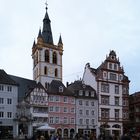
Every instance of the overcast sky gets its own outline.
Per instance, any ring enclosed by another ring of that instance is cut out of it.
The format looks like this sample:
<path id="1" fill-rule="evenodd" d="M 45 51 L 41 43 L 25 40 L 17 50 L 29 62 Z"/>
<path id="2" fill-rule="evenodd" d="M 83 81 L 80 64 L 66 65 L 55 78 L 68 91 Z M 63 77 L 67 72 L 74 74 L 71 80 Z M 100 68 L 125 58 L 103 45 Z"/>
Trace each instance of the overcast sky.
<path id="1" fill-rule="evenodd" d="M 48 0 L 48 13 L 51 20 L 51 24 L 53 35 L 54 43 L 57 44 L 59 37 L 60 33 L 61 33 L 64 46 L 63 65 L 63 79 L 64 85 L 67 81 L 71 82 L 78 79 L 82 76 L 84 70 L 85 64 L 89 62 L 92 67 L 97 68 L 105 59 L 111 50 L 115 50 L 118 57 L 121 63 L 124 68 L 125 73 L 131 81 L 130 86 L 130 94 L 135 92 L 140 91 L 140 48 L 140 0 L 71 0 Z M 4 69 L 8 74 L 10 74 L 26 78 L 32 79 L 32 58 L 31 56 L 32 50 L 31 50 L 34 39 L 36 40 L 40 26 L 42 28 L 43 23 L 42 21 L 45 15 L 45 0 L 0 0 L 0 69 Z"/>

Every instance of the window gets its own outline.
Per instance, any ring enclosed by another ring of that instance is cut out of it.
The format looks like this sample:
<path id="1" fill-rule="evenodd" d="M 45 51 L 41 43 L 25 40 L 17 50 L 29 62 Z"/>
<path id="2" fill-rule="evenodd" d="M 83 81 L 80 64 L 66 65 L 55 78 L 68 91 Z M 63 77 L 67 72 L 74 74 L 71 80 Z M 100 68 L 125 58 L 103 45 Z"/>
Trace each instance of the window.
<path id="1" fill-rule="evenodd" d="M 104 79 L 105 78 L 107 78 L 107 73 L 105 71 L 103 74 Z"/>
<path id="2" fill-rule="evenodd" d="M 119 86 L 117 85 L 115 85 L 115 94 L 119 94 Z"/>
<path id="3" fill-rule="evenodd" d="M 101 117 L 104 118 L 109 118 L 109 109 L 101 109 Z"/>
<path id="4" fill-rule="evenodd" d="M 50 106 L 49 109 L 50 112 L 53 112 L 54 111 L 53 106 Z"/>
<path id="5" fill-rule="evenodd" d="M 71 124 L 74 124 L 74 118 L 71 118 Z"/>
<path id="6" fill-rule="evenodd" d="M 68 122 L 68 118 L 66 117 L 64 117 L 64 124 L 67 124 Z"/>
<path id="7" fill-rule="evenodd" d="M 4 102 L 4 98 L 0 98 L 0 104 L 3 104 Z"/>
<path id="8" fill-rule="evenodd" d="M 112 73 L 110 73 L 110 80 L 112 80 L 116 81 L 117 79 L 117 78 L 116 74 Z"/>
<path id="9" fill-rule="evenodd" d="M 89 110 L 86 110 L 86 115 L 89 115 Z"/>
<path id="10" fill-rule="evenodd" d="M 86 124 L 89 125 L 89 119 L 86 119 Z"/>
<path id="11" fill-rule="evenodd" d="M 58 124 L 59 122 L 59 117 L 56 117 L 55 119 L 55 123 Z"/>
<path id="12" fill-rule="evenodd" d="M 83 114 L 83 110 L 81 108 L 79 111 L 80 116 L 81 115 Z"/>
<path id="13" fill-rule="evenodd" d="M 3 91 L 4 90 L 4 86 L 2 85 L 0 85 L 0 91 Z"/>
<path id="14" fill-rule="evenodd" d="M 101 92 L 104 92 L 109 93 L 109 84 L 103 83 L 101 85 Z"/>
<path id="15" fill-rule="evenodd" d="M 12 118 L 12 112 L 7 112 L 7 118 Z"/>
<path id="16" fill-rule="evenodd" d="M 58 77 L 58 69 L 56 67 L 55 72 L 55 77 Z"/>
<path id="17" fill-rule="evenodd" d="M 79 100 L 79 105 L 82 105 L 83 104 L 82 100 Z"/>
<path id="18" fill-rule="evenodd" d="M 117 70 L 117 64 L 114 64 L 114 70 Z"/>
<path id="19" fill-rule="evenodd" d="M 92 101 L 91 104 L 91 106 L 94 106 L 94 101 Z"/>
<path id="20" fill-rule="evenodd" d="M 115 105 L 118 106 L 119 106 L 119 97 L 115 97 Z"/>
<path id="21" fill-rule="evenodd" d="M 95 120 L 93 119 L 91 119 L 91 124 L 93 125 Z"/>
<path id="22" fill-rule="evenodd" d="M 75 111 L 75 109 L 73 108 L 71 108 L 71 113 L 74 113 Z"/>
<path id="23" fill-rule="evenodd" d="M 93 111 L 92 109 L 91 114 L 94 115 L 94 110 Z"/>
<path id="24" fill-rule="evenodd" d="M 12 90 L 12 86 L 8 86 L 7 89 L 8 92 L 11 92 Z"/>
<path id="25" fill-rule="evenodd" d="M 47 75 L 48 71 L 47 72 L 47 67 L 45 65 L 44 70 L 44 74 Z"/>
<path id="26" fill-rule="evenodd" d="M 55 101 L 58 102 L 60 101 L 60 97 L 59 96 L 55 96 Z"/>
<path id="27" fill-rule="evenodd" d="M 58 112 L 60 111 L 60 108 L 59 107 L 55 107 L 55 111 Z"/>
<path id="28" fill-rule="evenodd" d="M 12 99 L 8 98 L 7 100 L 7 104 L 12 104 Z"/>
<path id="29" fill-rule="evenodd" d="M 118 120 L 119 118 L 119 109 L 115 109 L 115 120 Z"/>
<path id="30" fill-rule="evenodd" d="M 79 90 L 79 95 L 82 96 L 83 95 L 83 91 L 81 90 Z"/>
<path id="31" fill-rule="evenodd" d="M 86 106 L 89 106 L 89 101 L 87 101 L 85 102 Z"/>
<path id="32" fill-rule="evenodd" d="M 57 56 L 56 52 L 53 52 L 53 64 L 57 64 Z"/>
<path id="33" fill-rule="evenodd" d="M 54 97 L 53 96 L 49 96 L 49 101 L 53 101 L 52 102 L 54 101 Z"/>
<path id="34" fill-rule="evenodd" d="M 45 50 L 45 62 L 49 62 L 49 50 Z"/>
<path id="35" fill-rule="evenodd" d="M 64 107 L 64 113 L 67 113 L 68 111 L 67 107 Z"/>
<path id="36" fill-rule="evenodd" d="M 0 112 L 0 118 L 3 118 L 4 116 L 4 112 Z"/>
<path id="37" fill-rule="evenodd" d="M 59 92 L 63 92 L 63 87 L 61 85 L 59 88 Z"/>
<path id="38" fill-rule="evenodd" d="M 91 97 L 94 97 L 95 96 L 95 92 L 93 91 L 91 91 Z"/>
<path id="39" fill-rule="evenodd" d="M 128 104 L 128 99 L 123 99 L 123 106 L 127 106 Z"/>
<path id="40" fill-rule="evenodd" d="M 54 118 L 52 117 L 51 116 L 49 122 L 50 120 L 50 124 L 53 124 L 54 122 Z"/>
<path id="41" fill-rule="evenodd" d="M 109 63 L 109 69 L 112 69 L 112 63 Z"/>
<path id="42" fill-rule="evenodd" d="M 68 98 L 66 97 L 64 97 L 64 103 L 67 103 L 68 102 Z"/>
<path id="43" fill-rule="evenodd" d="M 82 125 L 83 123 L 83 119 L 79 119 L 79 124 Z"/>
<path id="44" fill-rule="evenodd" d="M 86 91 L 85 94 L 85 96 L 89 96 L 89 91 Z"/>
<path id="45" fill-rule="evenodd" d="M 109 105 L 109 96 L 107 96 L 101 95 L 101 104 L 105 105 Z"/>
<path id="46" fill-rule="evenodd" d="M 75 103 L 75 99 L 73 98 L 71 98 L 71 103 Z"/>

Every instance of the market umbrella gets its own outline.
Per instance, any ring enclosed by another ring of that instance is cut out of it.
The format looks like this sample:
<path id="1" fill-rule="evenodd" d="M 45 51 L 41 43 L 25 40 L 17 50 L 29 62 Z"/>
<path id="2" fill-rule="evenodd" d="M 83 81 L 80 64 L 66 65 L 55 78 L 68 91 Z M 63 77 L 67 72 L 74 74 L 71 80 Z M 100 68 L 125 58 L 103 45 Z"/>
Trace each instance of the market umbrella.
<path id="1" fill-rule="evenodd" d="M 43 131 L 50 130 L 54 130 L 56 129 L 52 127 L 47 124 L 44 125 L 37 128 L 37 130 Z"/>

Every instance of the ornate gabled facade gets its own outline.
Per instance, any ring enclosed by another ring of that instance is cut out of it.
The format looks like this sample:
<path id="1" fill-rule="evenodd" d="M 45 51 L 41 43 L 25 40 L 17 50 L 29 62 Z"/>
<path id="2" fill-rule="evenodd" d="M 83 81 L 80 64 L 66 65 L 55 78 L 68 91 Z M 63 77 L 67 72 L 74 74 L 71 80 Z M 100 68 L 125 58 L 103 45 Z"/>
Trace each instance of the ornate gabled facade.
<path id="1" fill-rule="evenodd" d="M 115 51 L 112 50 L 106 58 L 104 62 L 96 69 L 91 68 L 89 64 L 86 65 L 85 70 L 83 77 L 84 82 L 89 84 L 96 89 L 98 96 L 99 101 L 98 105 L 98 126 L 101 130 L 101 131 L 105 129 L 106 131 L 103 133 L 107 133 L 119 135 L 123 134 L 123 124 L 129 120 L 128 110 L 128 106 L 129 86 L 129 81 L 128 77 L 124 75 L 124 71 L 120 64 L 119 60 L 116 55 Z"/>
<path id="2" fill-rule="evenodd" d="M 48 15 L 47 8 L 46 6 L 46 12 L 45 16 L 43 20 L 43 27 L 42 32 L 40 28 L 39 33 L 37 38 L 37 42 L 34 41 L 32 49 L 33 68 L 33 79 L 38 82 L 42 83 L 42 85 L 46 88 L 47 88 L 49 83 L 51 83 L 52 80 L 57 80 L 62 81 L 62 61 L 63 49 L 63 45 L 61 35 L 60 35 L 57 46 L 56 44 L 55 46 L 53 42 L 53 37 L 51 27 L 51 22 Z"/>

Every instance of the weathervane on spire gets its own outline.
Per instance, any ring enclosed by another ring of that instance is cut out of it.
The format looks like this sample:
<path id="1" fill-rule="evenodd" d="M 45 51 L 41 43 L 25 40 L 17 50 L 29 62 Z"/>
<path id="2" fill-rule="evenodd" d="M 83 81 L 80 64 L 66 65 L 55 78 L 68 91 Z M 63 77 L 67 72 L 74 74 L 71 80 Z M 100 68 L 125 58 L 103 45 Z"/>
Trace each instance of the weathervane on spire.
<path id="1" fill-rule="evenodd" d="M 48 5 L 47 1 L 48 0 L 46 0 L 45 4 L 46 6 L 46 10 Z"/>

